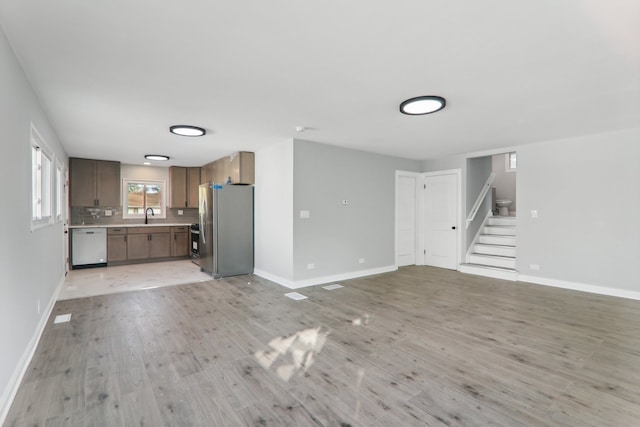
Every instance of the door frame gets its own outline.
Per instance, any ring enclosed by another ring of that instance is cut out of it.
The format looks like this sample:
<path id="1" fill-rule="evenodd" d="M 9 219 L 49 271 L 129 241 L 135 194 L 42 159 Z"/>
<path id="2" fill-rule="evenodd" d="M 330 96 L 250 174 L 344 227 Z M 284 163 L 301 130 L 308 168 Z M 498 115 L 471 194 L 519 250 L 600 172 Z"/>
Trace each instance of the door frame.
<path id="1" fill-rule="evenodd" d="M 64 179 L 64 196 L 63 207 L 64 211 L 62 216 L 63 224 L 63 271 L 65 278 L 68 273 L 70 266 L 70 235 L 69 231 L 70 215 L 69 183 L 69 167 L 64 167 L 63 175 Z"/>
<path id="2" fill-rule="evenodd" d="M 457 181 L 456 191 L 457 195 L 456 200 L 456 239 L 456 252 L 455 256 L 456 262 L 456 271 L 459 271 L 462 258 L 461 255 L 461 249 L 463 246 L 461 229 L 462 219 L 461 221 L 462 193 L 462 169 L 450 169 L 423 173 L 421 175 L 421 186 L 423 190 L 426 189 L 426 178 L 447 175 L 456 175 Z M 418 244 L 420 264 L 416 265 L 426 265 L 425 262 L 426 245 L 424 233 L 424 223 L 426 219 L 425 198 L 425 192 L 423 191 L 422 196 L 418 198 L 419 204 L 419 220 L 420 227 L 418 231 Z"/>
<path id="3" fill-rule="evenodd" d="M 422 173 L 396 170 L 395 175 L 395 198 L 394 221 L 394 263 L 397 269 L 398 265 L 398 240 L 399 236 L 398 227 L 399 196 L 398 187 L 400 177 L 410 177 L 415 178 L 416 184 L 414 197 L 415 199 L 415 222 L 414 227 L 416 235 L 416 243 L 414 248 L 416 265 L 420 265 L 420 260 L 424 258 L 421 254 L 419 244 L 419 239 L 421 235 L 422 226 L 421 221 L 421 203 L 420 190 L 423 185 L 424 179 Z"/>

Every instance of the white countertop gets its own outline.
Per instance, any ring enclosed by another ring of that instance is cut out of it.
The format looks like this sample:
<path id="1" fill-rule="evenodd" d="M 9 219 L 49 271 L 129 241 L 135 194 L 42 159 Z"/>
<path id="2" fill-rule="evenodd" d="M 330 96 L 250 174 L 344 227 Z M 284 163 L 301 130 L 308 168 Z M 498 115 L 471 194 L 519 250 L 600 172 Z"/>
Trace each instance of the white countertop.
<path id="1" fill-rule="evenodd" d="M 108 224 L 76 225 L 69 225 L 68 228 L 70 229 L 93 228 L 113 228 L 136 227 L 146 227 L 179 226 L 190 226 L 192 223 L 154 223 L 152 224 Z"/>

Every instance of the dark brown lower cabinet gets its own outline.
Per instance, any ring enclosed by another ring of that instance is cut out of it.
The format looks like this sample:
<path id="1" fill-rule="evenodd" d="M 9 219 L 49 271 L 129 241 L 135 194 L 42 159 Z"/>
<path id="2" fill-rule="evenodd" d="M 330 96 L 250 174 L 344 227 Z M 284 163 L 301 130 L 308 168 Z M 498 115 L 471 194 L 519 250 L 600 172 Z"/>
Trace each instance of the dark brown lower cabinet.
<path id="1" fill-rule="evenodd" d="M 188 257 L 190 253 L 190 247 L 189 226 L 156 226 L 152 227 L 133 227 L 107 228 L 107 262 L 113 262 L 126 263 L 126 261 L 133 261 L 180 257 Z"/>
<path id="2" fill-rule="evenodd" d="M 171 257 L 184 257 L 189 256 L 190 252 L 189 226 L 181 226 L 177 227 L 175 226 L 171 228 Z"/>
<path id="3" fill-rule="evenodd" d="M 107 228 L 107 262 L 112 262 L 127 261 L 127 228 Z"/>
<path id="4" fill-rule="evenodd" d="M 171 256 L 171 227 L 128 227 L 127 244 L 128 260 L 136 260 L 156 258 L 165 258 Z"/>

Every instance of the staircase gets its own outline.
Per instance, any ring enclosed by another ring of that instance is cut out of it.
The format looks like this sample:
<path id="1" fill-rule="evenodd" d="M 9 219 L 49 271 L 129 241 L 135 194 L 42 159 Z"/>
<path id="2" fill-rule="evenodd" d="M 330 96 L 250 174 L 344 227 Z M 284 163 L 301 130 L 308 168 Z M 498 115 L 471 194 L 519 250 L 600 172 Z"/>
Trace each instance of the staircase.
<path id="1" fill-rule="evenodd" d="M 517 280 L 516 261 L 516 217 L 489 216 L 485 221 L 468 252 L 466 262 L 460 265 L 460 272 L 508 280 Z"/>

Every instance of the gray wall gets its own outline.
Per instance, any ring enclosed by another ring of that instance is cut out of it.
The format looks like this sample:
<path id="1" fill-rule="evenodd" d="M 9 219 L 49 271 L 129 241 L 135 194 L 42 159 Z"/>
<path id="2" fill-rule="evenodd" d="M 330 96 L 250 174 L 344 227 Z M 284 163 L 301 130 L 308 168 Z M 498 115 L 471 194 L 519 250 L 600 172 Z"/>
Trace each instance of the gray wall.
<path id="1" fill-rule="evenodd" d="M 294 246 L 293 255 L 293 278 L 297 281 L 395 265 L 394 253 L 395 225 L 394 211 L 395 203 L 395 170 L 419 172 L 421 167 L 420 162 L 298 140 L 294 140 L 293 217 L 293 236 Z M 310 210 L 310 219 L 300 219 L 299 210 Z M 306 269 L 309 263 L 315 264 L 315 270 Z M 364 264 L 358 264 L 359 257 L 366 259 Z M 349 200 L 346 206 L 342 204 L 342 200 Z"/>
<path id="2" fill-rule="evenodd" d="M 467 159 L 466 194 L 465 222 L 488 178 L 492 171 L 492 161 L 491 157 L 479 157 Z M 466 230 L 466 239 L 465 252 L 473 240 L 484 220 L 487 214 L 491 209 L 491 193 L 490 191 L 479 209 L 474 220 Z"/>
<path id="3" fill-rule="evenodd" d="M 508 154 L 500 154 L 492 156 L 492 169 L 495 174 L 495 177 L 493 186 L 496 187 L 496 199 L 509 200 L 513 202 L 509 210 L 513 212 L 517 210 L 516 189 L 516 181 L 517 173 L 516 171 L 510 172 L 505 172 L 505 158 Z"/>
<path id="4" fill-rule="evenodd" d="M 293 171 L 293 140 L 288 140 L 274 146 L 256 152 L 255 161 L 256 184 L 255 191 L 255 273 L 286 286 L 291 286 L 293 282 Z"/>
<path id="5" fill-rule="evenodd" d="M 518 147 L 518 173 L 517 190 L 519 206 L 518 219 L 518 245 L 517 268 L 521 274 L 545 278 L 640 292 L 640 281 L 637 270 L 640 253 L 640 129 L 581 137 Z M 538 210 L 539 219 L 531 219 L 531 210 Z M 539 271 L 531 270 L 530 264 L 540 265 Z"/>
<path id="6" fill-rule="evenodd" d="M 5 226 L 0 251 L 0 423 L 9 402 L 10 393 L 33 345 L 37 333 L 46 320 L 47 309 L 64 277 L 63 262 L 63 226 L 61 222 L 30 232 L 31 204 L 30 200 L 31 170 L 30 127 L 32 122 L 57 159 L 67 167 L 68 159 L 9 45 L 3 32 L 0 32 L 0 124 L 0 158 L 4 159 L 0 172 L 0 184 L 2 191 L 3 209 L 0 209 L 0 223 Z M 37 313 L 38 300 L 41 307 L 41 314 Z"/>

